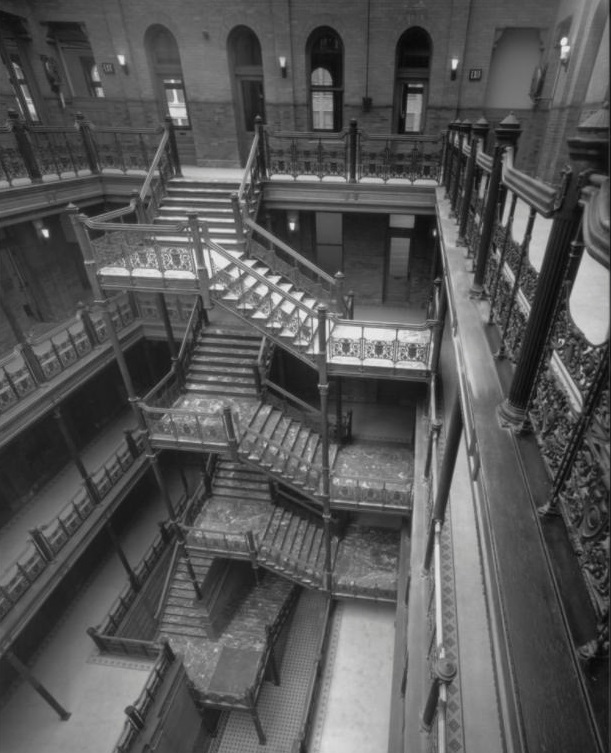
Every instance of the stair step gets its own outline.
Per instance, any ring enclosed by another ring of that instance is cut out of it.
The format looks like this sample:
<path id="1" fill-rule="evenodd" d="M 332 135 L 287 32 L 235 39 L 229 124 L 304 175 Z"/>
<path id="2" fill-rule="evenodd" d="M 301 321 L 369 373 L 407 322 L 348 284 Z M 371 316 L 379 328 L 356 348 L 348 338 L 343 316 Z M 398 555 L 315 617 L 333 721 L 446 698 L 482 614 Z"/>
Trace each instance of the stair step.
<path id="1" fill-rule="evenodd" d="M 207 632 L 205 627 L 197 628 L 180 625 L 181 626 L 175 626 L 171 623 L 167 625 L 163 622 L 160 628 L 160 634 L 169 634 L 188 637 L 203 638 L 207 638 Z"/>

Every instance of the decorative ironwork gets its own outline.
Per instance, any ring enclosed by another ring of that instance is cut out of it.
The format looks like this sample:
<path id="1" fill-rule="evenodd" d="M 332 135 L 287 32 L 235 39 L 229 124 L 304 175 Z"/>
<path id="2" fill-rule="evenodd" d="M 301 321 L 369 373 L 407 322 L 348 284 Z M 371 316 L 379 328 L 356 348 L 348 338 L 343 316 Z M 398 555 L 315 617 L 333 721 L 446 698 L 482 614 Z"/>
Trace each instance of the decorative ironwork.
<path id="1" fill-rule="evenodd" d="M 192 249 L 187 245 L 170 245 L 157 236 L 134 229 L 114 230 L 106 232 L 100 237 L 91 241 L 95 259 L 99 267 L 116 267 L 123 268 L 131 272 L 135 270 L 155 270 L 162 273 L 170 272 L 188 272 L 195 276 L 195 263 Z"/>
<path id="2" fill-rule="evenodd" d="M 359 141 L 358 164 L 358 175 L 360 180 L 364 178 L 378 178 L 386 182 L 392 179 L 402 179 L 414 183 L 418 180 L 429 180 L 439 182 L 441 175 L 442 140 L 434 137 L 383 137 L 369 136 L 363 133 Z"/>
<path id="3" fill-rule="evenodd" d="M 326 177 L 346 178 L 348 161 L 347 152 L 347 140 L 344 134 L 336 135 L 328 134 L 324 136 L 313 133 L 293 134 L 271 133 L 266 130 L 266 150 L 268 157 L 268 175 L 289 175 L 295 179 L 300 176 L 315 176 L 321 180 Z"/>

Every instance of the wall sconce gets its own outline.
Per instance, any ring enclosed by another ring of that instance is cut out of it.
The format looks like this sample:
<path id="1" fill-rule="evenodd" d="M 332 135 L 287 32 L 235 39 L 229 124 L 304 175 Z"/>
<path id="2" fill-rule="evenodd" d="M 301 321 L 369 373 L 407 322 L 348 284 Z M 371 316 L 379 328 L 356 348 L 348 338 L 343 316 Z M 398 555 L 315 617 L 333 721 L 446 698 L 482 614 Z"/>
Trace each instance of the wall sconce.
<path id="1" fill-rule="evenodd" d="M 457 72 L 459 63 L 459 59 L 457 58 L 452 58 L 451 61 L 451 80 L 456 80 L 457 76 Z"/>
<path id="2" fill-rule="evenodd" d="M 41 239 L 48 240 L 50 237 L 50 229 L 43 224 L 42 220 L 34 220 L 33 224 L 36 230 L 37 236 Z"/>
<path id="3" fill-rule="evenodd" d="M 125 74 L 129 73 L 128 72 L 128 68 L 125 55 L 123 54 L 117 54 L 117 58 L 118 62 L 124 73 Z"/>
<path id="4" fill-rule="evenodd" d="M 571 47 L 569 42 L 568 37 L 564 36 L 560 40 L 558 45 L 560 50 L 560 63 L 565 67 L 567 67 L 570 59 Z"/>
<path id="5" fill-rule="evenodd" d="M 299 225 L 299 220 L 298 213 L 294 211 L 287 212 L 287 221 L 289 232 L 293 233 L 297 232 Z"/>
<path id="6" fill-rule="evenodd" d="M 287 76 L 287 60 L 285 56 L 279 56 L 278 61 L 279 59 L 279 64 L 282 78 L 286 78 Z"/>

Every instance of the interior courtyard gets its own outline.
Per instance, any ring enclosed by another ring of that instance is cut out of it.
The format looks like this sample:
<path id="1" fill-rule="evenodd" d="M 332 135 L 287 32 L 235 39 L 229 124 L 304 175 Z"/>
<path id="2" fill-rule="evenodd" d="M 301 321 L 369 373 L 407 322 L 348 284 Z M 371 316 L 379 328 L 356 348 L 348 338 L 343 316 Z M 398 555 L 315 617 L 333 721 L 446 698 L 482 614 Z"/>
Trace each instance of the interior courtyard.
<path id="1" fill-rule="evenodd" d="M 609 750 L 609 16 L 604 0 L 431 1 L 209 0 L 0 1 L 0 750 L 10 752 L 294 753 L 535 753 L 602 753 Z"/>

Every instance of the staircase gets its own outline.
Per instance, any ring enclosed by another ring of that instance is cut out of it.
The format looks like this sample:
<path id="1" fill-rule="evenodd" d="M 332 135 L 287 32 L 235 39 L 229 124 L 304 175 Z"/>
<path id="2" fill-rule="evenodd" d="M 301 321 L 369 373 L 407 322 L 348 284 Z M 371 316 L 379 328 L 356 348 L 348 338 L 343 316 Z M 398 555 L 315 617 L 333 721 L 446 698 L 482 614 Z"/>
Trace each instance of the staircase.
<path id="1" fill-rule="evenodd" d="M 162 199 L 154 224 L 175 224 L 186 221 L 189 213 L 195 212 L 199 219 L 207 223 L 213 241 L 229 251 L 236 250 L 237 240 L 230 194 L 239 192 L 239 181 L 198 181 L 182 178 L 174 178 L 169 182 L 166 196 Z"/>
<path id="2" fill-rule="evenodd" d="M 259 467 L 266 473 L 291 486 L 310 497 L 320 497 L 322 490 L 322 439 L 319 433 L 280 410 L 261 403 L 240 440 L 238 451 L 240 457 L 245 463 Z M 338 444 L 329 442 L 329 465 L 332 470 L 338 449 Z"/>
<path id="3" fill-rule="evenodd" d="M 311 588 L 323 588 L 323 578 L 325 559 L 324 531 L 322 521 L 310 516 L 277 505 L 274 510 L 262 539 L 259 544 L 257 559 L 263 566 Z M 334 535 L 331 542 L 331 565 L 333 564 L 338 548 L 338 539 Z"/>
<path id="4" fill-rule="evenodd" d="M 266 505 L 271 505 L 271 499 L 268 480 L 266 476 L 256 470 L 244 465 L 227 460 L 221 457 L 217 462 L 214 478 L 214 486 L 213 490 L 215 498 L 224 502 L 233 503 L 237 500 L 259 501 Z"/>
<path id="5" fill-rule="evenodd" d="M 202 396 L 215 398 L 232 396 L 237 397 L 257 398 L 257 389 L 252 367 L 257 359 L 261 341 L 259 337 L 239 330 L 217 329 L 206 328 L 203 332 L 192 355 L 185 386 L 187 392 L 196 393 Z"/>
<path id="6" fill-rule="evenodd" d="M 160 226 L 187 221 L 188 214 L 193 212 L 207 224 L 211 241 L 219 246 L 206 255 L 212 296 L 220 306 L 232 312 L 254 329 L 288 349 L 311 366 L 315 366 L 315 337 L 317 326 L 317 307 L 322 301 L 297 286 L 286 278 L 272 272 L 266 264 L 254 258 L 248 258 L 238 248 L 231 196 L 239 190 L 239 183 L 227 181 L 197 181 L 175 177 L 169 182 L 167 194 L 163 199 L 153 223 Z M 179 245 L 184 242 L 184 237 L 163 235 L 164 245 Z M 307 279 L 301 274 L 299 284 L 307 285 Z"/>
<path id="7" fill-rule="evenodd" d="M 158 638 L 176 636 L 188 636 L 198 638 L 206 638 L 208 634 L 207 613 L 195 599 L 194 589 L 188 574 L 185 561 L 179 557 L 171 581 L 170 586 L 163 613 L 158 626 Z M 214 559 L 199 552 L 191 554 L 191 561 L 199 584 L 203 583 Z"/>

